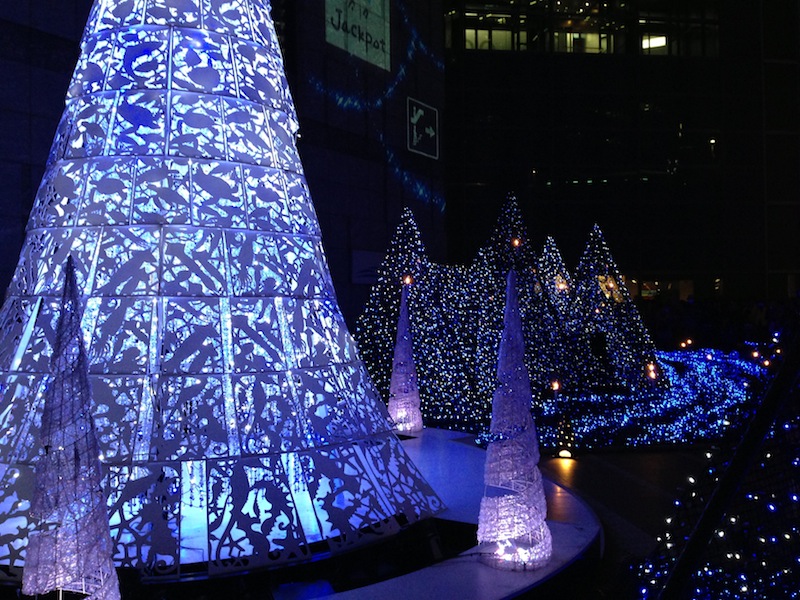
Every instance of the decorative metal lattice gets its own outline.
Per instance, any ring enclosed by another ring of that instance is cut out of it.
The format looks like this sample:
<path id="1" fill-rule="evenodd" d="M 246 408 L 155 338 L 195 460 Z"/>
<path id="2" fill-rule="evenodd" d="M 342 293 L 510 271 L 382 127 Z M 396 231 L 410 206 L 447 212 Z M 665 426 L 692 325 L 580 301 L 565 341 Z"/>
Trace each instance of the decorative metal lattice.
<path id="1" fill-rule="evenodd" d="M 53 376 L 46 389 L 41 420 L 41 449 L 35 462 L 34 487 L 30 510 L 34 528 L 29 535 L 26 564 L 23 574 L 23 592 L 30 596 L 61 590 L 87 594 L 91 600 L 120 600 L 119 585 L 112 559 L 112 548 L 105 497 L 101 488 L 102 472 L 99 461 L 99 448 L 91 411 L 91 391 L 88 379 L 88 361 L 80 325 L 82 309 L 78 295 L 73 262 L 69 259 L 65 273 L 65 282 L 51 363 Z"/>
<path id="2" fill-rule="evenodd" d="M 312 554 L 311 544 L 320 540 L 335 551 L 439 511 L 440 501 L 407 458 L 391 428 L 338 308 L 321 244 L 320 232 L 296 147 L 297 121 L 267 0 L 95 0 L 45 174 L 30 217 L 25 244 L 0 319 L 0 563 L 12 573 L 24 563 L 24 540 L 31 529 L 32 464 L 42 443 L 39 424 L 60 307 L 56 290 L 67 255 L 74 256 L 78 288 L 86 303 L 82 324 L 87 346 L 97 434 L 107 470 L 105 478 L 116 564 L 142 569 L 151 576 L 181 576 L 181 565 L 200 563 L 211 574 L 302 559 Z"/>
<path id="3" fill-rule="evenodd" d="M 500 345 L 497 372 L 498 384 L 493 398 L 490 442 L 487 449 L 484 479 L 486 490 L 481 501 L 477 537 L 486 552 L 480 556 L 482 561 L 494 567 L 507 570 L 525 570 L 538 568 L 547 563 L 552 553 L 552 537 L 545 520 L 547 509 L 541 473 L 538 467 L 539 453 L 536 431 L 530 412 L 531 385 L 524 359 L 524 346 L 521 320 L 516 291 L 516 278 L 513 270 L 508 273 L 502 337 Z"/>

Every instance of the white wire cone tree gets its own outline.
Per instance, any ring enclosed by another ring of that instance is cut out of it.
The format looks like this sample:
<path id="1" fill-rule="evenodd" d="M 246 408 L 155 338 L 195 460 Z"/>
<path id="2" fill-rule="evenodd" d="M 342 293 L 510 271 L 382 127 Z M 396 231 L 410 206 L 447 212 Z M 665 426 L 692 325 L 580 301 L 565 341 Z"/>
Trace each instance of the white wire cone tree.
<path id="1" fill-rule="evenodd" d="M 388 411 L 398 431 L 404 433 L 420 432 L 423 428 L 423 422 L 420 405 L 421 405 L 415 362 L 413 356 L 413 344 L 407 302 L 410 287 L 413 283 L 413 279 L 409 275 L 402 287 L 396 341 L 393 359 Z"/>
<path id="2" fill-rule="evenodd" d="M 337 305 L 321 243 L 320 231 L 294 140 L 298 125 L 267 0 L 95 0 L 64 110 L 28 224 L 26 240 L 0 318 L 0 571 L 13 577 L 24 563 L 24 539 L 31 528 L 32 463 L 41 445 L 40 419 L 59 311 L 57 289 L 67 255 L 74 256 L 78 287 L 86 306 L 81 325 L 87 340 L 98 440 L 106 462 L 111 532 L 117 565 L 141 569 L 149 576 L 181 577 L 190 563 L 192 573 L 215 574 L 306 559 L 317 551 L 337 551 L 437 512 L 442 504 L 409 460 L 392 430 L 385 407 L 373 388 Z"/>
<path id="3" fill-rule="evenodd" d="M 496 568 L 519 571 L 539 568 L 548 562 L 552 553 L 552 536 L 545 520 L 547 510 L 541 473 L 538 467 L 539 455 L 537 434 L 531 415 L 531 384 L 524 358 L 524 342 L 516 289 L 516 277 L 513 269 L 507 276 L 506 300 L 497 369 L 498 384 L 493 397 L 489 444 L 487 448 L 484 478 L 486 490 L 480 506 L 477 537 L 482 549 L 481 560 Z"/>
<path id="4" fill-rule="evenodd" d="M 106 498 L 101 487 L 102 471 L 99 459 L 99 448 L 92 415 L 92 400 L 89 382 L 89 365 L 81 329 L 82 308 L 78 294 L 73 263 L 69 258 L 64 279 L 64 288 L 51 361 L 53 377 L 45 392 L 41 423 L 41 449 L 35 463 L 34 488 L 29 512 L 35 526 L 29 535 L 26 564 L 23 573 L 23 593 L 33 596 L 59 590 L 86 594 L 90 600 L 120 600 L 119 584 L 113 562 Z"/>

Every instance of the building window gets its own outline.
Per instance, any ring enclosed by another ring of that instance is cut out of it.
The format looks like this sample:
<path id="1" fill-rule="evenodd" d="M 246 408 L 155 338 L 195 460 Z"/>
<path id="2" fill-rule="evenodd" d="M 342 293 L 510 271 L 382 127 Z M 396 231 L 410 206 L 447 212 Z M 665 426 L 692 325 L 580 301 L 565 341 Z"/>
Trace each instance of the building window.
<path id="1" fill-rule="evenodd" d="M 690 3 L 665 2 L 660 0 L 641 0 L 633 6 L 630 2 L 587 0 L 535 0 L 528 3 L 517 3 L 510 0 L 496 0 L 492 3 L 457 0 L 451 0 L 451 10 L 445 14 L 445 35 L 448 49 L 458 44 L 457 31 L 464 33 L 463 47 L 468 50 L 519 51 L 566 53 L 605 54 L 633 51 L 646 55 L 693 56 L 718 56 L 718 16 L 715 0 L 694 0 Z"/>
<path id="2" fill-rule="evenodd" d="M 553 35 L 553 48 L 555 52 L 576 53 L 588 53 L 592 54 L 605 53 L 613 52 L 613 36 L 599 33 L 585 32 L 580 33 L 557 31 Z"/>
<path id="3" fill-rule="evenodd" d="M 657 33 L 653 34 L 647 33 L 642 34 L 641 45 L 642 53 L 650 55 L 664 55 L 668 54 L 668 40 L 666 34 Z"/>

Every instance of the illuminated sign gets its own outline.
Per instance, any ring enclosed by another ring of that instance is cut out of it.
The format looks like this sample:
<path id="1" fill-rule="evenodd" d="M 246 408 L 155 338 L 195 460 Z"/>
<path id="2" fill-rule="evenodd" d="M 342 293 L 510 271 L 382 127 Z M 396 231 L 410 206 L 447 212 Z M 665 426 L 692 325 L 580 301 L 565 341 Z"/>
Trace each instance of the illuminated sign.
<path id="1" fill-rule="evenodd" d="M 438 110 L 428 105 L 409 97 L 407 101 L 407 134 L 408 150 L 438 160 L 439 152 L 438 123 Z"/>
<path id="2" fill-rule="evenodd" d="M 390 0 L 326 0 L 326 41 L 331 44 L 357 57 L 386 70 L 390 70 Z"/>

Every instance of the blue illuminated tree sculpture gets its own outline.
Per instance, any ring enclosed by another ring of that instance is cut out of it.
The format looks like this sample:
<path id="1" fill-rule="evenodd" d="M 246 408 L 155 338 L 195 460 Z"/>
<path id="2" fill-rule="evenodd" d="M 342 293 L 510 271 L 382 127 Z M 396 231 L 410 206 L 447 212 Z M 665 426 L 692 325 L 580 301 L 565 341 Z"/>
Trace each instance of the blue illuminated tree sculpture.
<path id="1" fill-rule="evenodd" d="M 472 266 L 474 282 L 473 292 L 481 307 L 476 334 L 476 355 L 477 395 L 488 400 L 494 392 L 498 351 L 502 330 L 506 277 L 509 270 L 514 269 L 518 274 L 522 326 L 527 349 L 525 360 L 529 370 L 535 405 L 540 406 L 543 391 L 549 388 L 552 379 L 557 377 L 558 367 L 555 350 L 558 339 L 558 326 L 553 308 L 543 290 L 537 271 L 537 260 L 515 196 L 510 195 L 504 204 L 491 238 L 480 250 Z"/>
<path id="2" fill-rule="evenodd" d="M 388 409 L 397 430 L 404 433 L 411 433 L 420 431 L 423 427 L 422 415 L 420 408 L 420 398 L 415 363 L 413 355 L 412 335 L 409 320 L 407 303 L 408 291 L 413 282 L 409 275 L 401 291 L 400 312 L 398 321 L 396 342 L 394 352 Z"/>
<path id="3" fill-rule="evenodd" d="M 531 414 L 531 385 L 524 359 L 525 349 L 514 271 L 510 271 L 507 278 L 503 327 L 497 367 L 497 382 L 492 404 L 492 415 L 484 478 L 486 492 L 481 502 L 478 527 L 478 541 L 486 551 L 481 556 L 483 561 L 494 567 L 510 570 L 526 570 L 541 567 L 549 560 L 552 553 L 552 538 L 545 520 L 547 510 L 541 473 L 538 468 L 539 454 L 537 435 Z"/>
<path id="4" fill-rule="evenodd" d="M 575 329 L 578 318 L 576 304 L 576 297 L 572 279 L 554 239 L 548 235 L 538 262 L 538 272 L 541 285 L 551 304 L 556 310 L 559 322 L 567 329 Z"/>
<path id="5" fill-rule="evenodd" d="M 400 221 L 390 242 L 390 246 L 378 270 L 377 283 L 372 287 L 364 311 L 357 320 L 356 332 L 360 353 L 368 367 L 371 377 L 382 396 L 388 398 L 392 373 L 392 352 L 399 315 L 398 293 L 408 277 L 414 284 L 417 291 L 426 278 L 431 265 L 411 209 L 406 207 L 402 212 Z"/>
<path id="6" fill-rule="evenodd" d="M 414 282 L 407 297 L 410 324 L 414 332 L 413 342 L 422 412 L 426 425 L 476 431 L 488 413 L 489 401 L 478 404 L 474 392 L 475 335 L 479 311 L 475 301 L 473 273 L 469 267 L 434 264 L 428 258 L 411 210 L 406 207 L 378 273 L 378 280 L 371 290 L 369 300 L 357 323 L 357 336 L 361 353 L 373 377 L 385 397 L 389 398 L 392 367 L 392 349 L 399 315 L 397 298 L 399 288 L 408 277 Z"/>
<path id="7" fill-rule="evenodd" d="M 41 423 L 41 450 L 35 462 L 34 488 L 30 508 L 34 528 L 29 535 L 26 563 L 23 573 L 23 593 L 32 596 L 58 590 L 87 594 L 92 600 L 118 600 L 120 596 L 117 575 L 112 560 L 112 549 L 105 495 L 101 489 L 102 471 L 99 460 L 99 448 L 92 413 L 92 401 L 89 383 L 89 367 L 81 326 L 82 309 L 75 279 L 74 267 L 70 257 L 65 270 L 65 282 L 57 324 L 51 363 L 53 374 L 45 389 Z"/>
<path id="8" fill-rule="evenodd" d="M 587 374 L 592 368 L 589 350 L 589 339 L 581 318 L 581 300 L 560 252 L 553 238 L 548 236 L 538 261 L 538 274 L 546 299 L 553 310 L 555 327 L 553 345 L 554 363 L 557 365 L 554 384 L 563 392 L 571 393 L 587 391 Z"/>
<path id="9" fill-rule="evenodd" d="M 655 347 L 631 297 L 599 227 L 595 225 L 590 233 L 589 240 L 578 265 L 575 279 L 583 329 L 588 333 L 592 360 L 591 368 L 587 369 L 588 385 L 592 387 L 619 387 L 634 392 L 644 392 L 669 384 L 656 360 Z"/>
<path id="10" fill-rule="evenodd" d="M 465 431 L 479 431 L 488 413 L 488 402 L 475 394 L 475 338 L 479 312 L 474 292 L 472 271 L 469 267 L 432 264 L 425 280 L 411 291 L 409 298 L 409 309 L 413 324 L 418 373 L 424 419 L 427 425 Z"/>
<path id="11" fill-rule="evenodd" d="M 63 114 L 27 227 L 27 236 L 0 318 L 0 565 L 13 574 L 24 562 L 24 544 L 18 543 L 31 527 L 32 464 L 42 443 L 38 423 L 47 386 L 59 305 L 55 295 L 67 255 L 73 255 L 79 292 L 86 299 L 82 327 L 86 333 L 98 439 L 108 467 L 110 523 L 117 565 L 142 569 L 150 576 L 180 577 L 189 563 L 192 573 L 218 574 L 310 558 L 315 549 L 336 552 L 437 512 L 441 503 L 408 458 L 389 424 L 387 410 L 372 385 L 338 307 L 322 247 L 320 231 L 296 147 L 298 125 L 267 0 L 184 0 L 180 1 L 95 0 Z"/>

